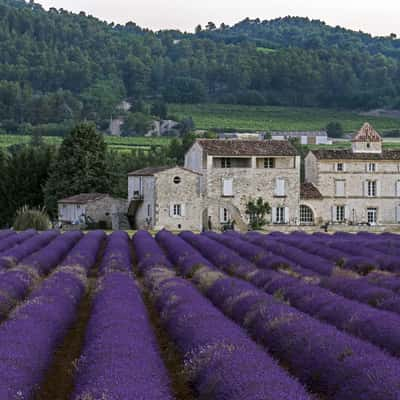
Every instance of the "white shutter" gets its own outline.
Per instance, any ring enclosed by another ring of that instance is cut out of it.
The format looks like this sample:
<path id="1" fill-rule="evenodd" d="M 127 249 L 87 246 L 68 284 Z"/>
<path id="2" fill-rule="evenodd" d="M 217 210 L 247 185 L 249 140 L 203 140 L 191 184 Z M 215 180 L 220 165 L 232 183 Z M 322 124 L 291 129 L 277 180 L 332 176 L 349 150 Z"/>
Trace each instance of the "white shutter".
<path id="1" fill-rule="evenodd" d="M 345 218 L 348 222 L 349 220 L 350 215 L 349 210 L 350 212 L 349 207 L 349 206 L 345 206 Z"/>
<path id="2" fill-rule="evenodd" d="M 369 172 L 369 163 L 366 163 L 365 166 L 365 172 Z"/>
<path id="3" fill-rule="evenodd" d="M 231 178 L 229 179 L 223 179 L 223 195 L 226 196 L 233 196 L 233 179 Z"/>
<path id="4" fill-rule="evenodd" d="M 186 216 L 186 210 L 185 203 L 182 203 L 181 206 L 181 216 L 184 217 Z"/>
<path id="5" fill-rule="evenodd" d="M 224 212 L 225 208 L 221 207 L 220 210 L 220 222 L 223 223 L 225 222 L 224 216 Z"/>
<path id="6" fill-rule="evenodd" d="M 343 172 L 346 172 L 346 163 L 343 163 Z"/>
<path id="7" fill-rule="evenodd" d="M 380 181 L 376 181 L 376 193 L 377 197 L 380 197 L 381 195 L 381 185 Z"/>
<path id="8" fill-rule="evenodd" d="M 396 183 L 396 196 L 399 197 L 400 197 L 400 181 L 399 179 Z"/>
<path id="9" fill-rule="evenodd" d="M 336 206 L 333 206 L 331 210 L 331 212 L 332 222 L 336 222 L 337 221 L 336 216 L 337 215 L 336 210 Z"/>
<path id="10" fill-rule="evenodd" d="M 174 215 L 174 204 L 172 203 L 171 202 L 169 207 L 170 209 L 170 217 L 173 217 Z"/>
<path id="11" fill-rule="evenodd" d="M 272 207 L 272 223 L 276 223 L 277 221 L 276 215 L 277 211 L 276 207 Z"/>
<path id="12" fill-rule="evenodd" d="M 284 209 L 285 216 L 284 214 L 285 223 L 288 224 L 290 220 L 289 215 L 289 209 L 290 208 L 286 207 Z"/>
<path id="13" fill-rule="evenodd" d="M 285 180 L 282 178 L 276 178 L 276 182 L 275 195 L 278 196 L 284 196 L 285 194 Z"/>
<path id="14" fill-rule="evenodd" d="M 400 205 L 397 205 L 396 208 L 396 222 L 399 223 L 400 223 Z"/>
<path id="15" fill-rule="evenodd" d="M 364 197 L 367 197 L 368 195 L 368 181 L 364 181 L 363 184 L 363 193 Z"/>
<path id="16" fill-rule="evenodd" d="M 335 196 L 338 197 L 344 197 L 345 195 L 345 181 L 338 180 L 336 181 L 335 182 Z"/>

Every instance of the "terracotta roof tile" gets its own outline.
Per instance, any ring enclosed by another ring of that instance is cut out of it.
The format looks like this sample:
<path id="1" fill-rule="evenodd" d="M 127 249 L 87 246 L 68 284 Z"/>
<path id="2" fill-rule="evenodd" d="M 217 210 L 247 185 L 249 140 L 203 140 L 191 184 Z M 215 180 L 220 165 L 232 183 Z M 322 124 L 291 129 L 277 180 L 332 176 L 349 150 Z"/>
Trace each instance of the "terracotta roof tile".
<path id="1" fill-rule="evenodd" d="M 320 149 L 316 150 L 310 150 L 315 155 L 317 159 L 326 160 L 400 160 L 400 150 L 382 150 L 382 153 L 353 153 L 351 149 Z"/>
<path id="2" fill-rule="evenodd" d="M 313 184 L 309 182 L 306 182 L 301 184 L 300 197 L 305 200 L 310 199 L 322 199 L 323 197 L 321 193 L 319 191 Z"/>
<path id="3" fill-rule="evenodd" d="M 203 148 L 207 154 L 215 156 L 292 156 L 296 156 L 298 153 L 294 146 L 287 141 L 279 140 L 241 140 L 237 139 L 231 140 L 219 139 L 201 139 L 197 141 Z"/>
<path id="4" fill-rule="evenodd" d="M 358 133 L 353 137 L 352 141 L 355 142 L 381 142 L 382 140 L 381 136 L 379 134 L 369 123 L 364 123 L 364 124 Z"/>
<path id="5" fill-rule="evenodd" d="M 99 200 L 104 198 L 105 197 L 109 196 L 108 194 L 96 193 L 83 193 L 81 194 L 75 195 L 70 197 L 59 200 L 57 201 L 60 203 L 67 204 L 65 203 L 72 204 L 85 204 L 89 202 Z"/>

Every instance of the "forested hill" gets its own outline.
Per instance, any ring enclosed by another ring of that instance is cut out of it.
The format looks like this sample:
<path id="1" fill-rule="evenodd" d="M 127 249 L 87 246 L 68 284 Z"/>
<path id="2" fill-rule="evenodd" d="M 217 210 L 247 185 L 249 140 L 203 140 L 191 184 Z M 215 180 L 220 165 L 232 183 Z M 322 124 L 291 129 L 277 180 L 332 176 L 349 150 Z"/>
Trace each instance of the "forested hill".
<path id="1" fill-rule="evenodd" d="M 60 133 L 63 127 L 80 120 L 93 120 L 101 127 L 106 127 L 118 103 L 123 99 L 130 98 L 137 107 L 157 101 L 188 103 L 210 102 L 239 104 L 335 107 L 353 109 L 366 109 L 382 107 L 400 107 L 400 63 L 398 59 L 399 41 L 392 38 L 373 38 L 368 35 L 326 26 L 322 23 L 299 18 L 287 18 L 266 22 L 245 20 L 231 28 L 224 26 L 218 29 L 212 24 L 192 35 L 174 31 L 151 32 L 131 22 L 123 26 L 107 23 L 90 16 L 53 9 L 46 11 L 39 5 L 32 2 L 28 4 L 21 0 L 0 0 L 0 132 L 28 133 L 32 126 L 43 126 L 47 134 Z"/>
<path id="2" fill-rule="evenodd" d="M 393 32 L 386 37 L 375 37 L 366 33 L 353 31 L 339 26 L 331 27 L 322 21 L 299 17 L 286 17 L 272 20 L 246 19 L 230 27 L 223 24 L 218 28 L 211 23 L 198 33 L 198 37 L 206 37 L 230 43 L 242 43 L 247 41 L 254 42 L 259 48 L 274 49 L 294 47 L 305 49 L 337 49 L 355 51 L 363 51 L 373 54 L 380 54 L 400 59 L 400 40 Z"/>

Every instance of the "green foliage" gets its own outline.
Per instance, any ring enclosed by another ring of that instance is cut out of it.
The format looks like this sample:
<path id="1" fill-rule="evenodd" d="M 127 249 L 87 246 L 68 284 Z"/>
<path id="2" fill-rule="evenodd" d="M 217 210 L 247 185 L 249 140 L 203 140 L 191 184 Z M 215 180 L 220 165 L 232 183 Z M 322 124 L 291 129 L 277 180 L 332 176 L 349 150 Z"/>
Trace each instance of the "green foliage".
<path id="1" fill-rule="evenodd" d="M 73 129 L 64 139 L 59 149 L 57 156 L 52 164 L 50 175 L 45 187 L 45 204 L 51 215 L 55 215 L 57 208 L 57 200 L 76 194 L 95 192 L 106 193 L 110 190 L 106 159 L 106 146 L 103 136 L 97 132 L 94 126 L 90 124 L 80 124 Z"/>
<path id="2" fill-rule="evenodd" d="M 327 124 L 326 129 L 328 136 L 334 138 L 342 138 L 344 133 L 343 127 L 342 126 L 340 122 L 331 122 Z"/>
<path id="3" fill-rule="evenodd" d="M 51 146 L 39 144 L 33 145 L 16 145 L 9 148 L 8 152 L 5 152 L 0 149 L 0 227 L 12 225 L 16 210 L 25 205 L 29 207 L 39 207 L 43 206 L 43 188 L 48 178 L 51 163 L 54 156 L 54 150 Z"/>
<path id="4" fill-rule="evenodd" d="M 163 101 L 157 100 L 159 101 L 154 102 L 151 107 L 151 112 L 150 110 L 151 115 L 158 117 L 158 118 L 163 120 L 167 119 L 168 115 L 168 109 L 167 104 Z"/>
<path id="5" fill-rule="evenodd" d="M 384 117 L 363 116 L 355 112 L 332 109 L 280 107 L 272 106 L 254 106 L 219 104 L 201 104 L 197 105 L 179 104 L 169 104 L 170 113 L 180 120 L 191 116 L 197 129 L 201 129 L 221 131 L 242 131 L 246 132 L 257 131 L 305 131 L 324 130 L 329 121 L 340 121 L 346 132 L 357 132 L 367 119 L 379 132 L 399 128 L 399 119 Z"/>
<path id="6" fill-rule="evenodd" d="M 123 136 L 142 136 L 150 130 L 151 126 L 153 120 L 151 116 L 142 112 L 130 112 L 127 116 L 122 127 L 122 132 Z"/>
<path id="7" fill-rule="evenodd" d="M 39 231 L 43 231 L 48 230 L 51 226 L 50 220 L 44 208 L 29 208 L 28 206 L 24 206 L 17 211 L 13 226 L 14 230 L 19 231 L 23 231 L 29 229 L 34 229 Z"/>
<path id="8" fill-rule="evenodd" d="M 267 221 L 266 222 L 265 216 L 271 213 L 271 208 L 268 202 L 264 202 L 264 201 L 260 196 L 257 200 L 251 199 L 246 205 L 246 213 L 249 217 L 250 223 L 250 228 L 253 230 L 261 229 L 262 227 L 266 225 Z"/>

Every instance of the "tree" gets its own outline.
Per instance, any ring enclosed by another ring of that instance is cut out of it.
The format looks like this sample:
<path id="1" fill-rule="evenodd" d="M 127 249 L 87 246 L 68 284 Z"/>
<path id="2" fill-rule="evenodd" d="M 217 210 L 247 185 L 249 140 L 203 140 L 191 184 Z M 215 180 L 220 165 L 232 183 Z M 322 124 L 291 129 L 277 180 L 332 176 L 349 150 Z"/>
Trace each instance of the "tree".
<path id="1" fill-rule="evenodd" d="M 159 100 L 152 104 L 151 109 L 151 114 L 154 116 L 158 117 L 163 120 L 167 119 L 168 111 L 168 109 L 167 104 L 163 101 Z"/>
<path id="2" fill-rule="evenodd" d="M 50 175 L 45 187 L 45 200 L 46 208 L 53 217 L 56 213 L 58 200 L 75 194 L 96 192 L 105 193 L 109 190 L 109 178 L 107 170 L 106 155 L 106 146 L 103 136 L 97 132 L 94 124 L 79 124 L 66 136 L 61 145 L 57 156 L 52 164 Z"/>
<path id="3" fill-rule="evenodd" d="M 264 202 L 260 196 L 257 200 L 252 199 L 247 203 L 245 212 L 249 216 L 250 224 L 251 229 L 255 230 L 260 229 L 264 226 L 267 222 L 265 218 L 266 215 L 271 213 L 271 208 L 268 202 Z"/>
<path id="4" fill-rule="evenodd" d="M 132 112 L 134 113 L 129 113 L 123 124 L 122 128 L 122 132 L 124 136 L 142 136 L 146 134 L 149 130 L 151 128 L 152 120 L 151 116 L 142 112 Z"/>
<path id="5" fill-rule="evenodd" d="M 216 24 L 214 22 L 210 21 L 211 22 L 208 22 L 206 26 L 206 30 L 210 31 L 215 30 L 216 30 Z"/>
<path id="6" fill-rule="evenodd" d="M 328 136 L 332 138 L 339 138 L 343 137 L 344 131 L 342 125 L 338 122 L 331 122 L 327 124 L 326 129 Z"/>
<path id="7" fill-rule="evenodd" d="M 202 30 L 202 26 L 200 24 L 196 26 L 195 30 L 195 34 L 199 34 Z"/>

